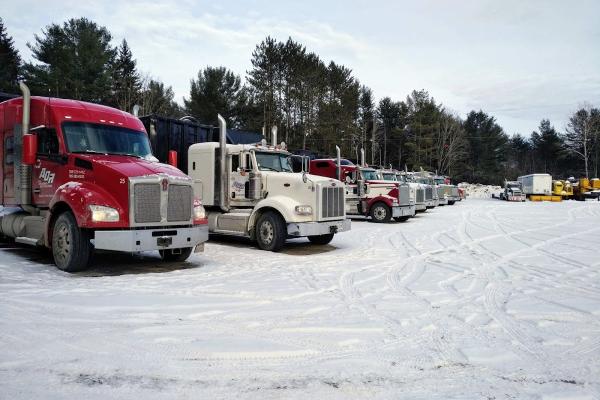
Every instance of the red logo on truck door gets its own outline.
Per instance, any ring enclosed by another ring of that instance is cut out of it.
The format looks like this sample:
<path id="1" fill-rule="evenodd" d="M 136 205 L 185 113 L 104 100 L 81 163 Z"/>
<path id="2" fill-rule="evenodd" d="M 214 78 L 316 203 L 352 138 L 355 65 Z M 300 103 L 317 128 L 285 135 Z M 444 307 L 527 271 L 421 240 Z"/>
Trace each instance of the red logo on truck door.
<path id="1" fill-rule="evenodd" d="M 49 184 L 52 184 L 55 177 L 55 173 L 50 171 L 45 168 L 42 168 L 39 178 L 41 180 Z"/>

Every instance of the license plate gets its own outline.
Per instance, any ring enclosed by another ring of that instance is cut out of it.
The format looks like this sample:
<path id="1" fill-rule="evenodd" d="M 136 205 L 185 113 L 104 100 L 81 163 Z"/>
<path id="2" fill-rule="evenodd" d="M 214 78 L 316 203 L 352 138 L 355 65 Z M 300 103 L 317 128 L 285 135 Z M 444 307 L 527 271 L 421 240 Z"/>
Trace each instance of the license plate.
<path id="1" fill-rule="evenodd" d="M 172 237 L 164 236 L 162 237 L 158 237 L 157 240 L 157 245 L 161 247 L 167 247 L 171 245 L 172 243 Z"/>

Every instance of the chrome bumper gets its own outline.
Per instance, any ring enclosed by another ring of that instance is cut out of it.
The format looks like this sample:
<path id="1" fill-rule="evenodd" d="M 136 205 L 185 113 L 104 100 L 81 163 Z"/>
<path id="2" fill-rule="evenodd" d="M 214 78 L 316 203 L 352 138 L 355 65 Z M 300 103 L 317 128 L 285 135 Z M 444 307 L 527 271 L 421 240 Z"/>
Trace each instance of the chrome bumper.
<path id="1" fill-rule="evenodd" d="M 349 219 L 342 220 L 328 221 L 316 222 L 294 223 L 288 223 L 287 228 L 288 236 L 295 237 L 300 237 L 321 235 L 333 233 L 337 233 L 350 230 L 351 228 L 351 223 Z"/>
<path id="2" fill-rule="evenodd" d="M 424 203 L 419 203 L 415 205 L 415 210 L 418 211 L 426 210 L 427 209 L 427 205 Z"/>
<path id="3" fill-rule="evenodd" d="M 110 250 L 130 252 L 134 252 L 158 250 L 193 247 L 208 240 L 208 224 L 182 228 L 164 228 L 129 230 L 100 230 L 95 232 L 95 238 L 93 242 L 96 249 Z"/>
<path id="4" fill-rule="evenodd" d="M 416 210 L 415 205 L 407 205 L 403 206 L 396 206 L 392 207 L 392 217 L 395 218 L 406 216 L 414 216 L 416 212 Z"/>
<path id="5" fill-rule="evenodd" d="M 447 198 L 442 198 L 444 199 L 438 199 L 439 203 L 438 205 L 447 205 L 448 203 L 448 202 Z"/>

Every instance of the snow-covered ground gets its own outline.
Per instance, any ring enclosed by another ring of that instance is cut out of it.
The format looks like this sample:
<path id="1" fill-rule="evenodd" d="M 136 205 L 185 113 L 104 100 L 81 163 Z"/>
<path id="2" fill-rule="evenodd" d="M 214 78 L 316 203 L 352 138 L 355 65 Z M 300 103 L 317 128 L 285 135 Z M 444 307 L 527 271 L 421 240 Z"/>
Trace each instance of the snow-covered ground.
<path id="1" fill-rule="evenodd" d="M 95 267 L 89 272 L 71 275 L 55 269 L 47 253 L 6 246 L 0 249 L 0 399 L 50 399 L 54 398 L 103 399 L 269 399 L 273 398 L 320 399 L 377 398 L 436 399 L 599 399 L 600 391 L 600 202 L 520 203 L 470 199 L 455 205 L 437 208 L 406 222 L 383 225 L 354 220 L 351 232 L 339 234 L 329 246 L 312 246 L 303 240 L 294 241 L 279 255 L 261 251 L 250 244 L 225 241 L 207 243 L 206 251 L 183 264 L 162 265 L 152 253 L 143 257 L 105 253 L 98 256 Z"/>

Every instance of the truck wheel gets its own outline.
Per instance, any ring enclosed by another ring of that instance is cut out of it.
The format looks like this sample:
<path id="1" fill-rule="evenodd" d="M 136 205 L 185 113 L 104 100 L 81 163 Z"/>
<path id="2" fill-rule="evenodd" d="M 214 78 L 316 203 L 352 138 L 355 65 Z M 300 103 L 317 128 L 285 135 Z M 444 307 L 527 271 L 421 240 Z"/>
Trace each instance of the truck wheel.
<path id="1" fill-rule="evenodd" d="M 370 214 L 373 222 L 382 223 L 389 222 L 391 218 L 391 210 L 386 204 L 382 202 L 378 202 L 371 207 Z"/>
<path id="2" fill-rule="evenodd" d="M 403 216 L 399 217 L 395 217 L 394 220 L 398 222 L 403 222 L 407 221 L 410 217 L 411 216 Z"/>
<path id="3" fill-rule="evenodd" d="M 314 244 L 321 245 L 325 245 L 329 243 L 330 243 L 334 236 L 333 232 L 330 234 L 316 235 L 312 236 L 308 236 L 309 241 Z"/>
<path id="4" fill-rule="evenodd" d="M 450 201 L 452 200 L 448 200 L 448 205 L 454 205 L 455 203 L 455 201 L 454 200 Z"/>
<path id="5" fill-rule="evenodd" d="M 159 250 L 160 255 L 163 261 L 168 262 L 182 262 L 188 259 L 193 251 L 193 247 L 188 247 L 190 248 L 186 248 L 176 249 L 182 251 L 179 253 L 174 253 L 174 249 Z"/>
<path id="6" fill-rule="evenodd" d="M 59 269 L 68 272 L 75 272 L 85 270 L 90 262 L 93 251 L 93 247 L 90 241 L 90 236 L 88 231 L 78 227 L 76 220 L 72 213 L 67 211 L 59 215 L 54 224 L 51 244 L 54 262 Z"/>
<path id="7" fill-rule="evenodd" d="M 285 224 L 281 217 L 276 212 L 268 211 L 261 215 L 257 221 L 255 235 L 257 241 L 260 248 L 264 250 L 278 252 L 283 246 L 287 236 L 287 232 Z"/>

